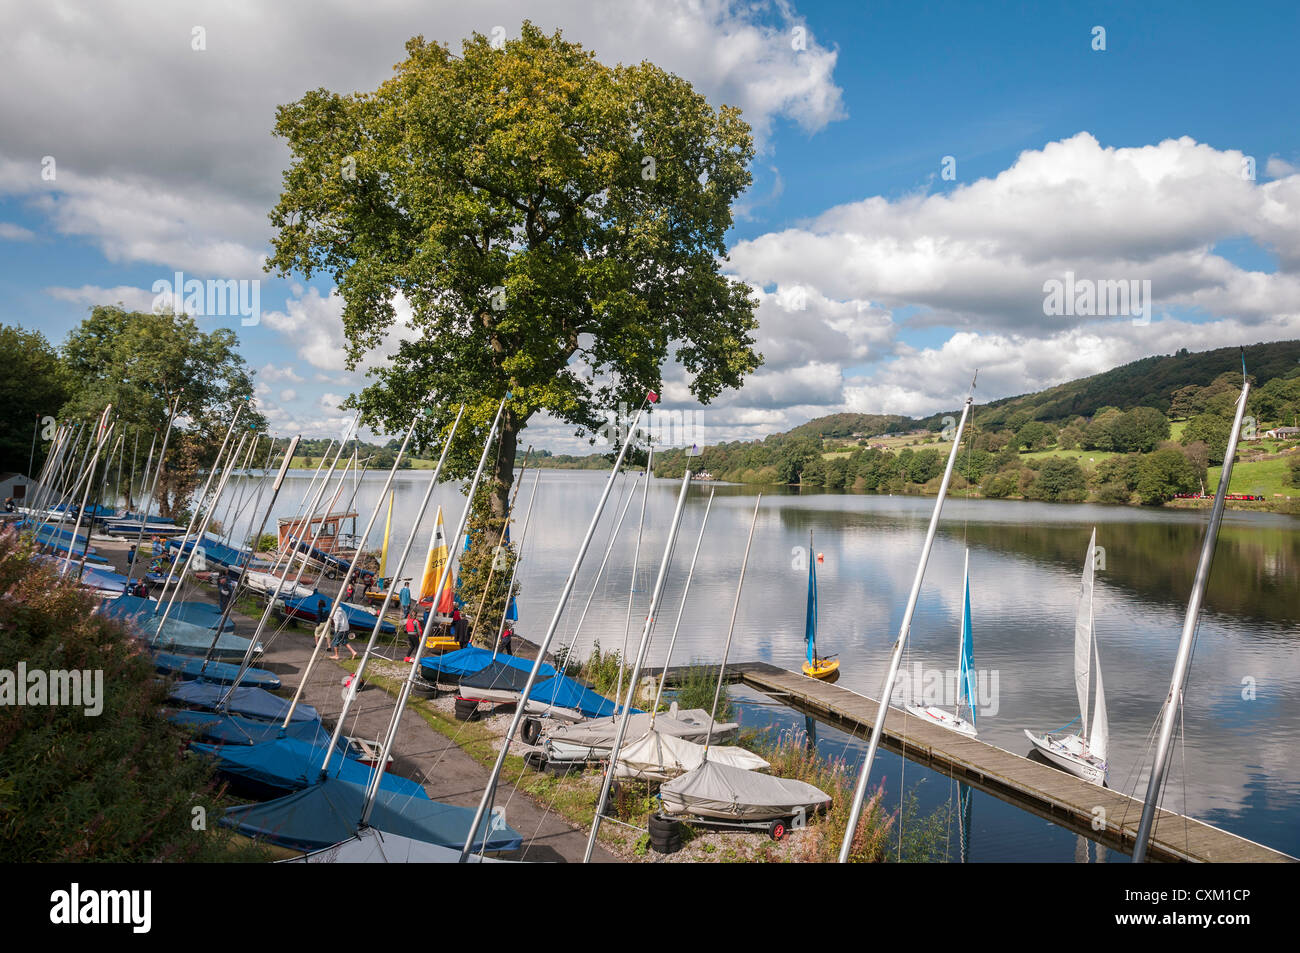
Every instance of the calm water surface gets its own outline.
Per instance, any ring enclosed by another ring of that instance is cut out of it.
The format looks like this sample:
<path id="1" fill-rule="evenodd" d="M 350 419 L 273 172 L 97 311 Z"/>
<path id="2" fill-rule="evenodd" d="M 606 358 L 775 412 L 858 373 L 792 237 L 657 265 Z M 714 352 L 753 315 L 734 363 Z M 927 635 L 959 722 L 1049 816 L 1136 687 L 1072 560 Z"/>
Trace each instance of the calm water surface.
<path id="1" fill-rule="evenodd" d="M 981 500 L 947 501 L 914 618 L 903 670 L 955 668 L 964 552 L 969 549 L 975 663 L 995 692 L 979 714 L 980 739 L 1024 755 L 1030 747 L 1022 729 L 1053 730 L 1079 716 L 1073 678 L 1073 625 L 1083 560 L 1093 527 L 1105 556 L 1095 584 L 1095 626 L 1110 718 L 1110 786 L 1142 797 L 1147 775 L 1139 767 L 1169 679 L 1208 512 Z M 1300 851 L 1300 588 L 1300 520 L 1278 515 L 1229 511 L 1225 516 L 1196 645 L 1183 715 L 1185 736 L 1175 751 L 1163 805 L 1289 853 Z M 819 563 L 819 649 L 841 658 L 840 686 L 878 697 L 919 556 L 934 499 L 766 489 L 761 502 L 730 659 L 760 660 L 797 671 L 802 660 L 809 532 Z M 581 471 L 542 471 L 520 570 L 520 634 L 537 640 L 543 635 L 607 474 Z M 672 664 L 720 660 L 757 488 L 718 485 Z M 576 645 L 581 658 L 598 638 L 602 647 L 634 650 L 681 483 L 656 479 L 649 484 L 630 636 L 626 613 L 641 502 L 638 489 Z M 974 792 L 969 860 L 1082 860 L 1079 836 L 978 791 Z M 648 663 L 662 665 L 710 488 L 692 486 Z M 946 809 L 957 784 L 881 749 L 874 772 L 896 803 L 901 786 L 916 793 L 921 810 Z M 617 481 L 556 639 L 570 641 L 622 504 L 636 477 L 632 473 Z M 397 477 L 392 553 L 405 542 L 430 474 L 408 470 Z M 736 689 L 746 725 L 805 728 L 805 717 L 748 690 Z M 226 523 L 241 542 L 255 525 L 252 480 L 232 488 Z M 820 750 L 859 761 L 866 745 L 824 724 L 815 729 Z M 383 475 L 370 475 L 355 488 L 359 531 L 380 499 Z M 305 471 L 290 474 L 275 515 L 293 516 L 311 476 Z M 451 533 L 464 503 L 456 487 L 434 491 Z M 425 520 L 410 565 L 422 567 L 431 523 Z M 1086 858 L 1126 862 L 1127 857 L 1089 844 Z M 519 495 L 517 534 L 532 485 L 532 472 Z M 370 543 L 382 541 L 382 511 Z"/>

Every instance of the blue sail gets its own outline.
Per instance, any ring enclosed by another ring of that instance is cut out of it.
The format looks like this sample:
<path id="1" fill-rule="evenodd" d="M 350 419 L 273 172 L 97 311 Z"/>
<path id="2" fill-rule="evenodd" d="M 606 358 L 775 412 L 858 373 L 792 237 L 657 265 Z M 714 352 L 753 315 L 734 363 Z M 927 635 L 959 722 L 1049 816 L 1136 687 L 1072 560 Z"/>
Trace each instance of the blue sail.
<path id="1" fill-rule="evenodd" d="M 805 633 L 805 638 L 807 645 L 807 660 L 810 666 L 815 664 L 815 643 L 817 624 L 817 600 L 815 566 L 816 560 L 810 544 L 809 553 L 809 575 Z"/>
<path id="2" fill-rule="evenodd" d="M 968 574 L 965 580 L 964 602 L 958 680 L 958 691 L 957 704 L 959 708 L 963 705 L 970 706 L 970 722 L 976 726 L 976 675 L 973 660 L 973 637 L 971 622 L 969 579 Z"/>

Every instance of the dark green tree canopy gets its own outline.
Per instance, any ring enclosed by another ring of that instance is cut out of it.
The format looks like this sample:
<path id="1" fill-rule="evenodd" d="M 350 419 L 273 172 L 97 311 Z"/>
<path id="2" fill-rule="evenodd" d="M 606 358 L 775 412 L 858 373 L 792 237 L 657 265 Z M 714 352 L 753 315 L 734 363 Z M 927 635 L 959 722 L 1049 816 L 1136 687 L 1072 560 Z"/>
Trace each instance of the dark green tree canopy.
<path id="1" fill-rule="evenodd" d="M 68 397 L 70 383 L 57 354 L 42 334 L 14 326 L 0 325 L 0 361 L 10 371 L 0 376 L 0 405 L 6 409 L 0 421 L 0 471 L 27 473 L 29 465 L 36 471 L 43 465 L 47 435 L 40 432 L 48 428 L 37 425 L 46 418 L 56 418 Z M 31 451 L 35 435 L 37 444 L 35 454 Z"/>
<path id="2" fill-rule="evenodd" d="M 714 109 L 685 81 L 649 63 L 608 68 L 583 48 L 524 23 L 520 37 L 497 48 L 482 34 L 465 41 L 460 57 L 417 36 L 391 79 L 372 92 L 343 95 L 319 89 L 279 109 L 275 132 L 287 141 L 293 157 L 271 219 L 276 229 L 271 269 L 332 276 L 345 303 L 343 317 L 352 367 L 395 326 L 398 295 L 411 307 L 410 333 L 355 401 L 370 422 L 398 432 L 430 396 L 433 409 L 419 427 L 424 448 L 445 431 L 462 401 L 467 407 L 452 472 L 467 472 L 499 400 L 510 392 L 493 487 L 495 513 L 504 509 L 520 429 L 540 409 L 591 434 L 622 401 L 634 407 L 661 384 L 661 365 L 672 356 L 691 374 L 691 392 L 704 403 L 740 383 L 762 360 L 752 349 L 755 304 L 747 287 L 720 274 L 733 201 L 750 185 L 750 129 L 733 107 Z"/>

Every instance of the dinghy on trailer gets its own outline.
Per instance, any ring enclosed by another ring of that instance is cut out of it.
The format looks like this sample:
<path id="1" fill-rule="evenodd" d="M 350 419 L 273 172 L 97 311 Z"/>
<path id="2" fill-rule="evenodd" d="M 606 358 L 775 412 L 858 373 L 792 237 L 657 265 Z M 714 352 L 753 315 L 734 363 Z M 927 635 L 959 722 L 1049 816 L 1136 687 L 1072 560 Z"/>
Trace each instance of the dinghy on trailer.
<path id="1" fill-rule="evenodd" d="M 190 750 L 212 758 L 218 771 L 227 775 L 275 792 L 275 796 L 307 788 L 318 781 L 327 745 L 316 745 L 290 736 L 249 745 L 225 745 L 195 742 L 190 744 Z M 340 742 L 337 756 L 330 759 L 329 776 L 364 787 L 370 780 L 372 769 L 357 759 L 358 752 L 349 745 Z M 381 781 L 381 789 L 410 798 L 429 800 L 428 795 L 420 783 L 386 772 Z"/>
<path id="2" fill-rule="evenodd" d="M 242 660 L 249 653 L 250 640 L 230 633 L 220 633 L 214 646 L 213 637 L 214 630 L 176 619 L 167 619 L 159 631 L 160 616 L 131 623 L 137 630 L 137 637 L 148 643 L 151 650 L 183 655 L 209 656 L 217 660 Z M 259 658 L 263 653 L 263 647 L 260 643 L 253 647 L 252 655 Z"/>
<path id="3" fill-rule="evenodd" d="M 260 720 L 217 712 L 179 709 L 166 712 L 166 718 L 194 733 L 197 739 L 211 743 L 226 745 L 251 745 L 275 740 L 282 737 L 291 737 L 324 750 L 330 743 L 331 735 L 320 722 L 294 721 L 286 728 L 281 728 L 281 722 Z"/>
<path id="4" fill-rule="evenodd" d="M 205 666 L 204 659 L 198 656 L 177 655 L 163 652 L 154 654 L 154 666 L 157 673 L 183 680 L 200 680 L 222 685 L 232 684 L 240 672 L 240 665 L 228 662 L 208 661 Z M 259 668 L 248 668 L 240 679 L 240 685 L 273 691 L 281 687 L 281 679 L 275 673 Z"/>
<path id="5" fill-rule="evenodd" d="M 172 702 L 202 710 L 223 712 L 258 720 L 282 723 L 290 710 L 292 703 L 263 689 L 240 686 L 231 691 L 225 686 L 191 681 L 174 685 L 168 697 Z M 293 709 L 291 722 L 319 723 L 320 719 L 316 709 L 307 704 L 299 704 Z M 221 704 L 228 694 L 230 699 L 225 704 Z"/>
<path id="6" fill-rule="evenodd" d="M 636 741 L 620 749 L 614 776 L 621 778 L 634 778 L 653 781 L 668 781 L 700 767 L 705 761 L 705 746 L 671 735 L 665 734 L 654 728 Z M 710 746 L 707 750 L 708 760 L 747 770 L 758 771 L 771 767 L 768 762 L 755 753 L 737 746 Z"/>
<path id="7" fill-rule="evenodd" d="M 494 661 L 492 651 L 471 645 L 461 649 L 434 657 L 421 657 L 422 676 L 428 681 L 435 681 L 447 684 L 459 684 L 460 680 L 483 670 Z M 500 654 L 495 661 L 527 672 L 531 670 L 534 661 Z M 543 662 L 539 668 L 539 677 L 548 678 L 557 674 L 555 667 Z"/>
<path id="8" fill-rule="evenodd" d="M 114 618 L 133 621 L 142 624 L 154 616 L 160 606 L 156 600 L 122 593 L 118 598 L 104 601 L 101 610 L 101 615 Z M 221 621 L 222 611 L 210 603 L 195 601 L 173 603 L 168 620 L 174 619 L 211 630 Z M 222 628 L 222 632 L 233 632 L 236 624 L 228 618 Z"/>
<path id="9" fill-rule="evenodd" d="M 308 852 L 326 849 L 356 836 L 365 804 L 366 787 L 332 777 L 292 794 L 264 803 L 231 807 L 220 821 L 248 837 Z M 475 811 L 471 809 L 394 793 L 381 787 L 376 795 L 369 827 L 437 846 L 461 848 L 467 840 Z M 485 817 L 473 833 L 473 850 L 495 853 L 517 850 L 522 844 L 522 835 L 496 817 Z"/>
<path id="10" fill-rule="evenodd" d="M 696 768 L 660 786 L 663 813 L 672 816 L 691 816 L 715 820 L 752 823 L 797 817 L 828 810 L 831 804 L 831 797 L 814 786 L 802 781 L 763 774 L 713 760 L 711 748 L 709 758 Z"/>
<path id="11" fill-rule="evenodd" d="M 367 827 L 346 840 L 330 847 L 283 860 L 277 863 L 458 863 L 460 850 L 441 846 Z M 519 863 L 516 861 L 473 854 L 466 859 L 470 863 Z"/>
<path id="12" fill-rule="evenodd" d="M 1094 635 L 1093 595 L 1096 557 L 1096 531 L 1094 527 L 1086 556 L 1076 617 L 1074 665 L 1076 689 L 1080 707 L 1080 731 L 1071 734 L 1047 733 L 1037 736 L 1025 729 L 1025 734 L 1041 754 L 1053 764 L 1091 783 L 1104 785 L 1107 779 L 1108 721 L 1097 645 Z M 1088 729 L 1088 702 L 1091 674 L 1095 670 L 1095 702 L 1090 736 L 1085 740 Z"/>
<path id="13" fill-rule="evenodd" d="M 556 762 L 595 761 L 607 759 L 611 754 L 621 716 L 609 716 L 552 728 L 547 734 L 543 744 L 548 760 Z M 666 713 L 662 712 L 653 717 L 653 726 L 658 732 L 698 743 L 708 741 L 712 719 L 703 709 L 678 710 L 675 701 Z M 649 732 L 652 722 L 651 714 L 634 710 L 629 716 L 625 737 L 642 738 Z M 713 724 L 712 736 L 721 741 L 733 736 L 739 726 L 737 722 Z"/>
<path id="14" fill-rule="evenodd" d="M 524 709 L 529 715 L 546 717 L 570 723 L 580 722 L 585 719 L 612 716 L 618 707 L 615 703 L 578 682 L 559 673 L 536 683 Z M 510 664 L 514 657 L 502 656 L 477 672 L 464 677 L 459 681 L 458 698 L 465 700 L 495 704 L 517 704 L 527 683 L 531 667 L 525 668 L 518 664 Z"/>

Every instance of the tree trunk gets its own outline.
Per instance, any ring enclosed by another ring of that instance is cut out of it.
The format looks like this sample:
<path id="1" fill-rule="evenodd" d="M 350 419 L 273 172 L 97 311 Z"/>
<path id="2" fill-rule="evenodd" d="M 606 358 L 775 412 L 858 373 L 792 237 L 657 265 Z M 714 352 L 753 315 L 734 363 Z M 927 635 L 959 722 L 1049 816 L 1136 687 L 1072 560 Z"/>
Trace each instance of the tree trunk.
<path id="1" fill-rule="evenodd" d="M 507 515 L 510 493 L 513 484 L 515 459 L 517 451 L 518 433 L 522 424 L 508 406 L 502 414 L 499 449 L 495 459 L 495 465 L 490 476 L 490 501 L 492 516 L 497 519 L 503 518 Z"/>

